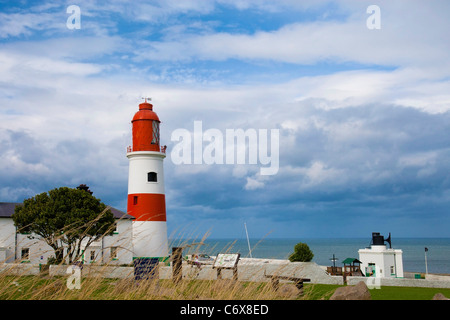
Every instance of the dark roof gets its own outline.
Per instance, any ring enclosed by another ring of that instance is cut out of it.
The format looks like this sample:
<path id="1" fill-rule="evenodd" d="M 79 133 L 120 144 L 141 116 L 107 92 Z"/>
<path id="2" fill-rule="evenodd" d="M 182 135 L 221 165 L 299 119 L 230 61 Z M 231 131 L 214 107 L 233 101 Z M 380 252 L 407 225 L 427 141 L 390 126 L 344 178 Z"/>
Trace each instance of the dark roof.
<path id="1" fill-rule="evenodd" d="M 21 203 L 4 202 L 0 202 L 0 217 L 11 217 L 14 212 L 14 210 L 17 205 L 21 205 Z"/>
<path id="2" fill-rule="evenodd" d="M 124 212 L 113 207 L 109 207 L 111 211 L 116 219 L 134 219 L 136 218 Z"/>
<path id="3" fill-rule="evenodd" d="M 17 205 L 22 205 L 22 203 L 4 202 L 0 202 L 0 218 L 9 218 L 14 214 L 14 210 Z M 134 217 L 124 212 L 112 207 L 110 207 L 110 209 L 116 219 L 134 219 Z"/>

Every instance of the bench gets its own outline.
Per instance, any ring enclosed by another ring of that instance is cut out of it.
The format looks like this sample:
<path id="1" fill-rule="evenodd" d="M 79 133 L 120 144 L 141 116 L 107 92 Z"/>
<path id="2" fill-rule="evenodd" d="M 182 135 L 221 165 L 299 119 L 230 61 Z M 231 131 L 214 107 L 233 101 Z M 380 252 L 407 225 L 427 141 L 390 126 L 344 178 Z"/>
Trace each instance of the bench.
<path id="1" fill-rule="evenodd" d="M 303 283 L 306 282 L 310 282 L 311 280 L 307 278 L 303 278 L 291 276 L 273 275 L 266 275 L 265 273 L 265 277 L 271 279 L 271 284 L 274 290 L 278 290 L 279 286 L 279 282 L 280 280 L 284 280 L 293 281 L 298 289 L 301 290 L 303 289 Z"/>

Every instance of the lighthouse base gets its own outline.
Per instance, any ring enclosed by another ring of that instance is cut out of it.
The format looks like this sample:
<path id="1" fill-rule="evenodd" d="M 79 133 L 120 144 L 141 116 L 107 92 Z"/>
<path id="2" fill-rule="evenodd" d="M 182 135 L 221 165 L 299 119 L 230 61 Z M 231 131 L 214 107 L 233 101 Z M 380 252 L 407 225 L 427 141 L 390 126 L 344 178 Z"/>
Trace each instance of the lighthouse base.
<path id="1" fill-rule="evenodd" d="M 167 225 L 165 221 L 133 221 L 132 225 L 133 227 L 133 256 L 136 258 L 163 258 L 168 256 Z"/>

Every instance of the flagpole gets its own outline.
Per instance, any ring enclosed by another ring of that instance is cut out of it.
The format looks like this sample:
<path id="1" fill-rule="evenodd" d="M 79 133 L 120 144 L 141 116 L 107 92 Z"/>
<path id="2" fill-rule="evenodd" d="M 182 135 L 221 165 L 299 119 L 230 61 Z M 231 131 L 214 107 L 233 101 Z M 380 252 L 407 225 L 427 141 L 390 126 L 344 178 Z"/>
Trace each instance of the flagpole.
<path id="1" fill-rule="evenodd" d="M 250 258 L 252 258 L 251 246 L 250 245 L 248 234 L 246 224 L 244 221 L 244 225 L 247 239 L 249 251 Z"/>

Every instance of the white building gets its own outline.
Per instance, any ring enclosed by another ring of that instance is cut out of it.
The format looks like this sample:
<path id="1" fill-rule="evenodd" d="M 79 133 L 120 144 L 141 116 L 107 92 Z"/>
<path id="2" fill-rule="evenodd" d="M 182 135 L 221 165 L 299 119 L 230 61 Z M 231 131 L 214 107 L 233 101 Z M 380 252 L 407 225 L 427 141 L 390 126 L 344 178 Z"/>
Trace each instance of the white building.
<path id="1" fill-rule="evenodd" d="M 21 203 L 0 202 L 0 263 L 25 262 L 36 264 L 46 264 L 49 257 L 54 256 L 54 250 L 42 239 L 38 237 L 33 239 L 29 238 L 30 234 L 25 234 L 17 233 L 12 217 L 15 207 Z M 111 207 L 110 209 L 116 220 L 116 228 L 113 235 L 104 237 L 98 241 L 94 242 L 86 249 L 82 258 L 84 263 L 105 263 L 119 265 L 133 263 L 132 228 L 133 217 L 121 211 Z"/>
<path id="2" fill-rule="evenodd" d="M 404 277 L 403 270 L 402 250 L 396 249 L 388 248 L 384 243 L 386 240 L 390 245 L 390 236 L 386 239 L 378 233 L 372 233 L 372 244 L 367 248 L 358 250 L 359 255 L 359 259 L 361 262 L 361 270 L 365 276 L 381 278 L 400 278 Z"/>

